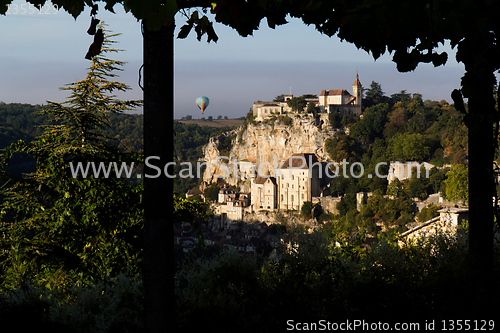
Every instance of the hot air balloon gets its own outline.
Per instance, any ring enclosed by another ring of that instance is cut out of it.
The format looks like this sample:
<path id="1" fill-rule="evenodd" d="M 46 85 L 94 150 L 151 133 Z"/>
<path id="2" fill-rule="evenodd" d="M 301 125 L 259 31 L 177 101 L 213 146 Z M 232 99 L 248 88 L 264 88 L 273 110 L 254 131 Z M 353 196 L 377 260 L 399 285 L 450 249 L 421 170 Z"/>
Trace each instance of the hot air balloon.
<path id="1" fill-rule="evenodd" d="M 203 115 L 205 109 L 207 108 L 209 104 L 209 100 L 208 97 L 204 96 L 203 96 L 196 98 L 196 103 L 198 107 L 202 112 Z"/>

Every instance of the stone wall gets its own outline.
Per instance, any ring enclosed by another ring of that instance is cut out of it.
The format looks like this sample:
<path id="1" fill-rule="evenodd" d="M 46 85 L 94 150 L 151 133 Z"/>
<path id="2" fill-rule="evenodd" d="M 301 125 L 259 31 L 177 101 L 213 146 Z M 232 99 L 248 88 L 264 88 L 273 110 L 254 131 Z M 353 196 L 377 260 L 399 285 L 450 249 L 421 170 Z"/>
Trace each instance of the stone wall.
<path id="1" fill-rule="evenodd" d="M 312 201 L 313 205 L 319 202 L 323 208 L 324 212 L 334 214 L 338 214 L 337 205 L 341 200 L 341 197 L 313 197 Z"/>

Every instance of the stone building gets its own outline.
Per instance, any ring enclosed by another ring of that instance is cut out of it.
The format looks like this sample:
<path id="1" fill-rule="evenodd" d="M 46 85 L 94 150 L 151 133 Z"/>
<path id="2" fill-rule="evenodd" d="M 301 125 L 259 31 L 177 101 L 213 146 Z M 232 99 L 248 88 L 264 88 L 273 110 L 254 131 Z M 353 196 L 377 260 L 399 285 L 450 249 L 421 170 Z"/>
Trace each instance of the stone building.
<path id="1" fill-rule="evenodd" d="M 276 179 L 273 177 L 264 177 L 258 176 L 256 179 L 254 178 L 251 179 L 251 191 L 252 205 L 254 210 L 273 210 L 277 208 L 276 202 L 277 192 L 277 188 Z"/>
<path id="2" fill-rule="evenodd" d="M 298 153 L 291 156 L 283 162 L 275 171 L 275 177 L 267 176 L 259 176 L 251 178 L 251 190 L 252 206 L 254 211 L 263 210 L 300 210 L 304 202 L 308 201 L 312 202 L 314 197 L 321 197 L 321 188 L 330 182 L 331 178 L 325 173 L 326 163 L 321 163 L 315 154 L 309 153 Z"/>
<path id="3" fill-rule="evenodd" d="M 320 183 L 320 169 L 322 166 L 315 154 L 307 153 L 293 154 L 279 167 L 277 175 L 278 195 L 278 208 L 284 210 L 299 210 L 305 201 L 312 201 L 312 198 L 319 196 L 321 188 Z"/>
<path id="4" fill-rule="evenodd" d="M 388 182 L 390 183 L 396 179 L 398 179 L 401 181 L 408 179 L 410 179 L 413 171 L 416 171 L 418 176 L 419 169 L 421 169 L 419 178 L 428 177 L 430 170 L 435 167 L 435 165 L 425 162 L 420 163 L 415 161 L 407 162 L 401 162 L 395 161 L 397 162 L 390 162 L 389 171 L 387 178 Z M 412 170 L 415 168 L 417 170 Z"/>
<path id="5" fill-rule="evenodd" d="M 361 114 L 362 95 L 362 86 L 359 80 L 358 74 L 356 74 L 356 78 L 352 86 L 353 95 L 352 95 L 345 89 L 341 89 L 325 90 L 321 91 L 319 98 L 307 98 L 305 99 L 307 103 L 311 102 L 315 104 L 322 113 L 328 113 L 339 112 L 344 114 L 359 115 Z M 258 101 L 253 103 L 253 114 L 257 121 L 261 121 L 274 115 L 282 114 L 292 112 L 291 108 L 287 105 L 287 100 L 293 98 L 293 95 L 284 95 L 284 102 L 266 102 Z"/>
<path id="6" fill-rule="evenodd" d="M 439 216 L 424 222 L 413 228 L 401 234 L 401 237 L 404 237 L 408 239 L 415 239 L 425 237 L 427 237 L 438 234 L 443 234 L 454 235 L 461 224 L 469 218 L 469 212 L 468 208 L 451 208 L 449 207 L 438 210 Z"/>
<path id="7" fill-rule="evenodd" d="M 223 186 L 220 190 L 218 196 L 218 203 L 225 203 L 236 198 L 236 194 L 234 190 L 233 190 L 228 186 Z"/>
<path id="8" fill-rule="evenodd" d="M 252 210 L 249 208 L 251 201 L 251 193 L 236 193 L 232 190 L 227 188 L 223 188 L 219 193 L 219 200 L 218 204 L 214 206 L 214 214 L 222 216 L 221 222 L 230 221 L 237 221 L 242 220 L 245 213 L 245 211 Z"/>
<path id="9" fill-rule="evenodd" d="M 356 78 L 352 86 L 353 94 L 352 96 L 346 89 L 322 90 L 319 97 L 319 107 L 322 112 L 328 113 L 339 112 L 344 114 L 361 115 L 362 91 L 362 86 L 359 80 L 358 74 L 356 74 Z"/>

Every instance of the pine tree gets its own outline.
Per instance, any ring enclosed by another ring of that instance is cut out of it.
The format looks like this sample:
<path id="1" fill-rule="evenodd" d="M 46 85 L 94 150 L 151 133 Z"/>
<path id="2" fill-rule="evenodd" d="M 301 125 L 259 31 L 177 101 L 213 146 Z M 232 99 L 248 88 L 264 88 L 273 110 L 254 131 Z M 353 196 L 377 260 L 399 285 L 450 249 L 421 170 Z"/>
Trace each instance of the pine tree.
<path id="1" fill-rule="evenodd" d="M 50 119 L 50 123 L 44 126 L 44 133 L 34 142 L 19 141 L 10 145 L 0 157 L 0 179 L 3 183 L 2 194 L 5 198 L 0 210 L 0 248 L 2 252 L 0 256 L 4 286 L 12 287 L 29 278 L 46 287 L 53 288 L 62 287 L 68 283 L 89 283 L 126 270 L 131 274 L 138 274 L 142 246 L 140 239 L 142 224 L 142 185 L 132 186 L 123 178 L 116 177 L 116 172 L 108 168 L 109 162 L 115 162 L 119 170 L 125 162 L 128 168 L 141 163 L 142 157 L 136 153 L 119 151 L 104 134 L 104 127 L 109 126 L 107 113 L 120 112 L 142 105 L 142 101 L 121 101 L 112 93 L 130 89 L 127 85 L 113 80 L 124 63 L 106 58 L 107 54 L 121 51 L 113 48 L 113 38 L 119 34 L 108 35 L 107 31 L 100 55 L 94 57 L 85 79 L 67 85 L 61 89 L 71 91 L 70 97 L 63 103 L 49 102 L 43 113 Z M 36 162 L 36 171 L 18 178 L 3 171 L 3 167 L 8 164 L 14 153 L 20 153 L 33 157 Z M 101 161 L 110 175 L 104 176 L 103 168 L 97 179 L 92 173 L 92 167 L 86 162 L 93 162 L 97 170 Z M 89 171 L 86 176 L 81 173 L 74 175 L 79 163 Z"/>

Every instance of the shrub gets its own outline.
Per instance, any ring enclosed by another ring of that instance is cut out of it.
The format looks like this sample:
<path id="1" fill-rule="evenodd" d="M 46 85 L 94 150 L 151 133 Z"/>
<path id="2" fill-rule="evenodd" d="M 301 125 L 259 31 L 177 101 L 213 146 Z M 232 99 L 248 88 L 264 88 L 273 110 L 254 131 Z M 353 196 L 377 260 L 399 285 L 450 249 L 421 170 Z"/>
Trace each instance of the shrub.
<path id="1" fill-rule="evenodd" d="M 437 206 L 433 204 L 431 204 L 426 207 L 423 208 L 418 215 L 418 218 L 420 222 L 424 222 L 429 220 L 435 217 L 439 216 L 438 210 L 442 208 L 441 206 Z"/>
<path id="2" fill-rule="evenodd" d="M 288 126 L 290 126 L 292 123 L 292 118 L 286 115 L 281 115 L 283 116 L 279 116 L 279 120 L 284 124 Z"/>
<path id="3" fill-rule="evenodd" d="M 306 217 L 310 217 L 313 206 L 312 202 L 308 201 L 305 201 L 302 206 L 301 209 L 301 213 L 300 211 L 301 216 Z"/>

